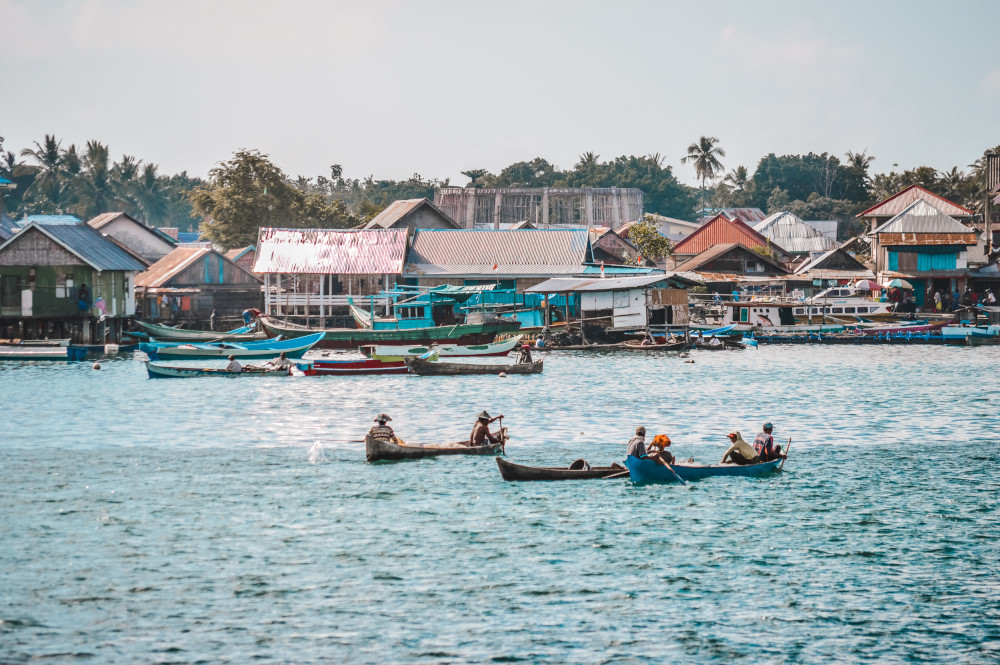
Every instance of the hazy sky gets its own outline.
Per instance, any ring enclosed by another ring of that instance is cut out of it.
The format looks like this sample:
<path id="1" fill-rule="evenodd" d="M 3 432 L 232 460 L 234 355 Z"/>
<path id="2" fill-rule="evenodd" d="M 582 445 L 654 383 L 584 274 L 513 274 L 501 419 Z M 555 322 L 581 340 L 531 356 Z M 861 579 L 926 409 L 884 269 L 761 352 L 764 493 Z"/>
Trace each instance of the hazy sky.
<path id="1" fill-rule="evenodd" d="M 941 169 L 962 168 L 1000 141 L 1000 55 L 996 48 L 1000 1 L 673 2 L 498 2 L 250 1 L 0 0 L 0 131 L 7 149 L 19 150 L 53 132 L 67 145 L 97 139 L 109 144 L 116 159 L 124 152 L 160 164 L 161 172 L 201 174 L 242 147 L 262 150 L 290 175 L 329 175 L 329 164 L 342 163 L 346 176 L 403 179 L 414 173 L 465 185 L 461 171 L 480 167 L 496 172 L 512 162 L 542 156 L 560 168 L 571 168 L 585 150 L 607 159 L 619 155 L 660 153 L 684 182 L 694 183 L 693 168 L 678 161 L 700 135 L 716 136 L 727 153 L 726 170 L 742 164 L 752 168 L 766 153 L 869 151 L 876 172 L 925 164 Z"/>

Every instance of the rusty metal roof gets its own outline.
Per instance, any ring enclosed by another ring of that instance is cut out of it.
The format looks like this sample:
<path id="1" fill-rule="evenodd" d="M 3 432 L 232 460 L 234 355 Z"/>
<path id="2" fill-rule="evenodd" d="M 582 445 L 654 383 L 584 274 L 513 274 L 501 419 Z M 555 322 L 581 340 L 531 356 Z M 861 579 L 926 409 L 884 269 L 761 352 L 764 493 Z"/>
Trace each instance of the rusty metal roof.
<path id="1" fill-rule="evenodd" d="M 838 254 L 848 262 L 855 264 L 855 269 L 861 271 L 871 272 L 863 263 L 843 249 L 843 246 L 839 246 L 801 264 L 795 271 L 796 274 L 806 273 L 807 271 L 818 270 L 828 270 L 822 266 Z"/>
<path id="2" fill-rule="evenodd" d="M 674 254 L 697 255 L 715 245 L 722 243 L 738 243 L 750 247 L 771 247 L 780 254 L 788 255 L 784 248 L 769 240 L 746 224 L 738 220 L 733 220 L 720 213 L 704 224 L 674 246 Z"/>
<path id="3" fill-rule="evenodd" d="M 884 246 L 949 246 L 974 245 L 978 243 L 977 235 L 973 232 L 949 234 L 937 233 L 930 234 L 916 233 L 879 234 L 880 244 Z"/>
<path id="4" fill-rule="evenodd" d="M 756 231 L 791 253 L 808 253 L 823 252 L 836 248 L 837 242 L 821 233 L 790 212 L 779 212 L 768 217 L 753 227 Z"/>
<path id="5" fill-rule="evenodd" d="M 971 229 L 925 200 L 917 199 L 889 220 L 877 228 L 868 235 L 878 235 L 880 243 L 887 244 L 886 237 L 891 236 L 960 235 L 973 237 L 969 242 L 946 243 L 932 242 L 913 243 L 917 244 L 976 244 L 975 232 Z M 920 238 L 913 237 L 915 241 Z"/>
<path id="6" fill-rule="evenodd" d="M 570 229 L 500 230 L 478 229 L 451 230 L 443 229 L 417 229 L 404 272 L 409 276 L 475 276 L 479 277 L 572 275 L 580 272 L 584 263 L 593 261 L 588 229 Z"/>
<path id="7" fill-rule="evenodd" d="M 147 270 L 136 277 L 135 282 L 136 287 L 162 287 L 172 278 L 203 256 L 213 251 L 210 247 L 178 247 L 152 265 Z"/>
<path id="8" fill-rule="evenodd" d="M 362 275 L 379 274 L 401 274 L 407 247 L 407 229 L 375 229 L 353 230 L 260 228 L 253 273 L 345 274 Z"/>
<path id="9" fill-rule="evenodd" d="M 739 243 L 720 243 L 689 259 L 675 268 L 679 272 L 686 272 L 697 271 L 697 269 L 717 258 L 737 249 L 740 249 L 751 254 L 757 259 L 770 265 L 780 272 L 785 273 L 790 272 L 772 259 L 757 253 L 752 249 Z"/>
<path id="10" fill-rule="evenodd" d="M 917 200 L 924 200 L 942 212 L 953 217 L 973 217 L 973 212 L 942 197 L 918 185 L 912 185 L 856 215 L 857 218 L 878 217 L 891 217 L 898 214 Z"/>
<path id="11" fill-rule="evenodd" d="M 419 208 L 425 206 L 429 207 L 445 221 L 455 228 L 459 228 L 457 223 L 426 197 L 417 199 L 397 200 L 393 202 L 365 225 L 364 229 L 382 228 L 387 229 Z"/>

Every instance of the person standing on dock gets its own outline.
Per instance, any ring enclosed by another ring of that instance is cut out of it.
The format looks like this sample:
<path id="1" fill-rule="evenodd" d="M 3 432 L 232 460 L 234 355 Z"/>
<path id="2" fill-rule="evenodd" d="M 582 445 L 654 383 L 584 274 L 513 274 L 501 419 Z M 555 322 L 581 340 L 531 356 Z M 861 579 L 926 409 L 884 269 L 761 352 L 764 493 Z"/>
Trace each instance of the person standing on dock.
<path id="1" fill-rule="evenodd" d="M 942 310 L 942 299 L 940 291 L 936 290 L 933 296 L 934 305 L 934 309 L 939 312 Z"/>
<path id="2" fill-rule="evenodd" d="M 489 432 L 489 424 L 504 417 L 501 415 L 492 419 L 487 412 L 483 411 L 479 416 L 470 436 L 470 446 L 478 446 L 500 442 L 501 438 L 501 432 L 493 433 Z"/>

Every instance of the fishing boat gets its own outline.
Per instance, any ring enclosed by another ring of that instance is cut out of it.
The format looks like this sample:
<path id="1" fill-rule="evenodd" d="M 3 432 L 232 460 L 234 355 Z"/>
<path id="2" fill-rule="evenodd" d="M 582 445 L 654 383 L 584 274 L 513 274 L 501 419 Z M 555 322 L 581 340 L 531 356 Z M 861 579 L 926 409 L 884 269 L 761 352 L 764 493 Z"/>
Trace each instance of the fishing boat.
<path id="1" fill-rule="evenodd" d="M 407 356 L 421 356 L 431 351 L 436 352 L 439 357 L 470 357 L 505 356 L 518 345 L 521 339 L 520 334 L 500 342 L 478 345 L 435 344 L 430 346 L 368 345 L 362 347 L 362 351 L 372 358 L 387 361 L 400 361 Z"/>
<path id="2" fill-rule="evenodd" d="M 48 360 L 63 361 L 80 361 L 86 357 L 87 349 L 69 346 L 49 346 L 19 345 L 0 345 L 0 360 L 22 360 L 35 361 Z"/>
<path id="3" fill-rule="evenodd" d="M 341 361 L 321 360 L 314 360 L 307 364 L 300 365 L 307 376 L 341 376 L 364 375 L 407 374 L 408 368 L 403 360 L 395 361 L 386 361 L 378 359 L 365 359 L 363 360 L 345 360 Z"/>
<path id="4" fill-rule="evenodd" d="M 67 337 L 62 339 L 45 339 L 39 340 L 17 339 L 0 339 L 0 346 L 40 347 L 64 347 L 69 346 L 71 340 Z"/>
<path id="5" fill-rule="evenodd" d="M 268 336 L 265 331 L 257 330 L 255 325 L 249 325 L 227 331 L 213 331 L 185 330 L 177 327 L 135 320 L 135 324 L 139 326 L 151 339 L 176 342 L 231 342 L 265 340 Z"/>
<path id="6" fill-rule="evenodd" d="M 684 481 L 690 481 L 719 476 L 757 477 L 774 472 L 779 469 L 782 459 L 777 459 L 761 463 L 746 465 L 727 464 L 701 465 L 689 463 L 677 463 L 670 465 L 674 472 L 662 465 L 650 459 L 640 459 L 630 455 L 624 460 L 632 481 L 637 484 L 677 482 L 677 477 Z"/>
<path id="7" fill-rule="evenodd" d="M 751 331 L 766 332 L 834 332 L 844 330 L 844 323 L 826 323 L 821 320 L 816 323 L 800 323 L 796 321 L 794 310 L 801 306 L 794 303 L 759 301 L 735 301 L 722 303 L 723 311 L 723 322 L 731 331 L 739 333 Z M 815 315 L 821 319 L 822 315 Z"/>
<path id="8" fill-rule="evenodd" d="M 647 344 L 643 345 L 641 342 L 629 341 L 624 343 L 624 348 L 639 351 L 679 351 L 689 347 L 689 344 L 683 341 Z"/>
<path id="9" fill-rule="evenodd" d="M 150 362 L 145 363 L 149 378 L 186 378 L 212 376 L 240 377 L 247 376 L 276 376 L 305 375 L 301 370 L 275 369 L 253 366 L 244 366 L 241 372 L 230 371 L 220 368 L 183 367 Z"/>
<path id="10" fill-rule="evenodd" d="M 139 347 L 155 360 L 160 359 L 224 358 L 230 355 L 244 359 L 273 358 L 284 352 L 287 358 L 300 358 L 322 338 L 322 332 L 311 335 L 287 340 L 266 340 L 257 342 L 205 344 L 196 343 L 162 346 L 155 344 L 143 344 Z"/>
<path id="11" fill-rule="evenodd" d="M 985 345 L 1000 344 L 1000 324 L 991 324 L 986 326 L 961 325 L 953 326 L 946 326 L 941 329 L 941 334 L 946 344 L 976 346 Z"/>
<path id="12" fill-rule="evenodd" d="M 500 457 L 495 458 L 502 477 L 507 481 L 544 481 L 594 479 L 602 479 L 611 477 L 624 478 L 629 476 L 629 472 L 625 467 L 616 464 L 604 467 L 570 468 L 548 467 L 534 467 L 516 464 L 505 460 Z"/>
<path id="13" fill-rule="evenodd" d="M 406 357 L 404 361 L 411 372 L 419 375 L 465 375 L 488 374 L 496 375 L 501 373 L 510 374 L 536 374 L 543 372 L 543 361 L 539 360 L 531 363 L 505 364 L 478 364 L 468 363 L 434 362 L 418 357 Z"/>
<path id="14" fill-rule="evenodd" d="M 506 435 L 506 428 L 501 428 L 501 442 L 477 446 L 470 446 L 465 442 L 459 442 L 436 445 L 408 444 L 400 445 L 381 439 L 376 439 L 369 435 L 365 437 L 366 457 L 368 462 L 409 460 L 448 455 L 491 455 L 502 454 Z"/>

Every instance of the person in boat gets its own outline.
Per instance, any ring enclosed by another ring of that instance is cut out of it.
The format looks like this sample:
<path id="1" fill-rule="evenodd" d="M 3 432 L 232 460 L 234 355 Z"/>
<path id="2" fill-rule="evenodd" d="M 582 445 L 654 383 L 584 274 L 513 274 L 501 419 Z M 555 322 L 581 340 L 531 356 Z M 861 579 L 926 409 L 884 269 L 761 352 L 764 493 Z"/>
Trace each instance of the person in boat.
<path id="1" fill-rule="evenodd" d="M 516 364 L 531 364 L 533 361 L 531 354 L 530 344 L 524 343 L 521 347 L 518 359 Z"/>
<path id="2" fill-rule="evenodd" d="M 739 465 L 745 465 L 757 463 L 759 461 L 753 448 L 750 444 L 743 439 L 739 431 L 730 432 L 728 436 L 731 442 L 731 446 L 726 450 L 722 459 L 722 464 L 731 463 Z"/>
<path id="3" fill-rule="evenodd" d="M 226 372 L 242 372 L 243 368 L 239 362 L 234 355 L 229 355 L 228 358 L 229 362 L 225 368 Z"/>
<path id="4" fill-rule="evenodd" d="M 491 433 L 489 430 L 489 424 L 495 421 L 502 419 L 503 415 L 491 418 L 487 412 L 483 411 L 479 416 L 470 436 L 469 445 L 473 447 L 501 442 L 501 432 Z"/>
<path id="5" fill-rule="evenodd" d="M 377 424 L 370 429 L 368 435 L 376 439 L 395 443 L 396 439 L 395 433 L 391 427 L 387 425 L 387 421 L 391 421 L 391 417 L 383 413 L 379 413 L 374 420 Z"/>
<path id="6" fill-rule="evenodd" d="M 647 450 L 647 454 L 651 459 L 655 454 L 664 464 L 673 464 L 676 458 L 667 450 L 671 444 L 670 438 L 664 434 L 659 434 L 654 436 Z"/>
<path id="7" fill-rule="evenodd" d="M 265 367 L 269 370 L 289 370 L 293 367 L 294 363 L 288 359 L 285 352 L 281 352 L 278 357 L 265 363 Z"/>
<path id="8" fill-rule="evenodd" d="M 722 345 L 722 343 L 719 339 L 719 338 L 714 335 L 713 335 L 708 342 L 709 346 L 718 346 Z"/>
<path id="9" fill-rule="evenodd" d="M 664 435 L 656 435 L 648 450 L 645 444 L 646 429 L 642 426 L 636 428 L 634 437 L 630 439 L 627 445 L 626 455 L 642 459 L 648 459 L 657 463 L 665 466 L 669 464 L 662 452 L 664 447 L 669 445 L 669 438 Z M 666 453 L 666 454 L 672 462 L 673 457 Z M 664 439 L 667 441 L 664 446 Z"/>
<path id="10" fill-rule="evenodd" d="M 774 445 L 773 430 L 773 423 L 767 422 L 763 425 L 762 432 L 757 434 L 753 445 L 759 461 L 764 462 L 773 460 L 781 457 L 780 446 Z"/>
<path id="11" fill-rule="evenodd" d="M 535 349 L 541 349 L 545 347 L 546 343 L 545 339 L 544 334 L 539 334 L 535 342 Z"/>

